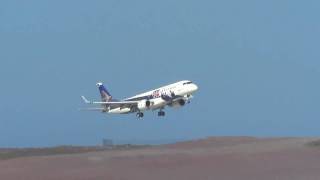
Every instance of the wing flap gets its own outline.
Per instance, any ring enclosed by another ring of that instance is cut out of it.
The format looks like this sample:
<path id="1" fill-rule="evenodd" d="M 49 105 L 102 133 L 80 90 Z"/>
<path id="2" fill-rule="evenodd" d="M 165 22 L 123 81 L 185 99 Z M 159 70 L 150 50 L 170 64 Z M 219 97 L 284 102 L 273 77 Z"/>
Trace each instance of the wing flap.
<path id="1" fill-rule="evenodd" d="M 112 105 L 136 105 L 139 103 L 136 101 L 122 101 L 118 102 L 91 102 L 91 104 L 97 104 Z"/>
<path id="2" fill-rule="evenodd" d="M 104 111 L 105 109 L 106 108 L 94 107 L 92 108 L 81 108 L 78 110 L 83 111 Z"/>
<path id="3" fill-rule="evenodd" d="M 118 106 L 127 105 L 137 105 L 138 103 L 138 101 L 126 101 L 112 102 L 113 101 L 109 102 L 100 102 L 90 101 L 83 96 L 81 96 L 81 97 L 86 104 L 94 104 L 109 105 L 120 105 Z"/>

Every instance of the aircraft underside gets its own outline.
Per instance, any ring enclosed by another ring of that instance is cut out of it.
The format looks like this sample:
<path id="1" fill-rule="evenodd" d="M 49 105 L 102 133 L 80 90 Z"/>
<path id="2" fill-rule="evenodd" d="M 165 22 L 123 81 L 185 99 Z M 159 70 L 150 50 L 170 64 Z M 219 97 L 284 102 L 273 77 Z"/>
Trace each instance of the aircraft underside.
<path id="1" fill-rule="evenodd" d="M 101 97 L 101 101 L 96 102 L 87 100 L 84 96 L 81 96 L 83 100 L 86 104 L 96 104 L 100 105 L 100 108 L 88 108 L 88 110 L 92 110 L 101 111 L 105 113 L 116 114 L 123 114 L 136 113 L 137 118 L 142 118 L 145 111 L 154 110 L 152 111 L 158 110 L 158 116 L 165 116 L 164 108 L 167 106 L 176 108 L 183 107 L 186 103 L 190 103 L 191 98 L 193 97 L 192 95 L 198 88 L 195 84 L 190 81 L 184 80 L 186 81 L 180 81 L 154 90 L 125 99 L 121 101 L 115 100 L 101 82 L 97 83 Z"/>

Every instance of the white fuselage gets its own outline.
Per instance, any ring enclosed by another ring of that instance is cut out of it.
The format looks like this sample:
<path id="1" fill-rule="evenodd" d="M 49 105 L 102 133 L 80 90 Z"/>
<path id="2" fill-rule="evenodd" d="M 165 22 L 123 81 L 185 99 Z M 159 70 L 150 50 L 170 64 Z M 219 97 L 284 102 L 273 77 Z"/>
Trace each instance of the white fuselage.
<path id="1" fill-rule="evenodd" d="M 185 81 L 181 81 L 152 90 L 137 95 L 129 98 L 124 99 L 123 101 L 139 101 L 138 107 L 134 109 L 133 109 L 129 107 L 125 107 L 121 108 L 122 107 L 110 108 L 110 106 L 107 110 L 108 113 L 122 114 L 126 113 L 135 112 L 137 111 L 142 112 L 148 110 L 162 109 L 166 106 L 168 105 L 173 107 L 177 106 L 175 104 L 179 105 L 178 100 L 186 102 L 187 101 L 191 98 L 193 93 L 198 90 L 198 86 L 190 81 L 186 80 Z M 183 105 L 181 104 L 182 107 L 184 104 L 183 102 Z M 163 97 L 165 96 L 166 98 Z"/>

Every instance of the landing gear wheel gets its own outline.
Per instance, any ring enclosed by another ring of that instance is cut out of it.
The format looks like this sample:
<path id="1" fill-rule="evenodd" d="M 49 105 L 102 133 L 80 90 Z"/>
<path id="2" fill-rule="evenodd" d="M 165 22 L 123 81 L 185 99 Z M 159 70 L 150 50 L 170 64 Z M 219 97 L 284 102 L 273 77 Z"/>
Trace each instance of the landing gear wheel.
<path id="1" fill-rule="evenodd" d="M 141 112 L 138 112 L 136 116 L 139 118 L 141 118 L 145 115 Z"/>
<path id="2" fill-rule="evenodd" d="M 159 111 L 158 114 L 158 116 L 165 116 L 165 112 L 163 111 Z"/>

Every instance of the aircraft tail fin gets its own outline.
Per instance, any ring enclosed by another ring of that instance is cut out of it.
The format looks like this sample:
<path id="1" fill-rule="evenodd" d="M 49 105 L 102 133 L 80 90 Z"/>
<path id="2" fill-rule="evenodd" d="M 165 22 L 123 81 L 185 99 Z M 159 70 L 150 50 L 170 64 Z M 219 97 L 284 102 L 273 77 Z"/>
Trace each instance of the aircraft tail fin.
<path id="1" fill-rule="evenodd" d="M 98 86 L 101 97 L 101 100 L 104 102 L 108 102 L 112 100 L 112 96 L 111 95 L 108 91 L 103 84 L 104 83 L 98 82 L 97 85 Z"/>

